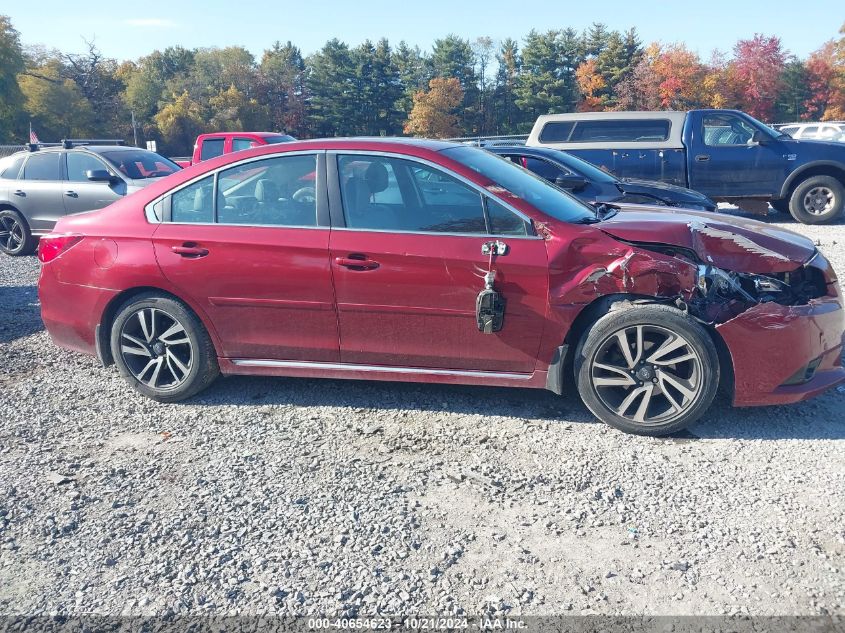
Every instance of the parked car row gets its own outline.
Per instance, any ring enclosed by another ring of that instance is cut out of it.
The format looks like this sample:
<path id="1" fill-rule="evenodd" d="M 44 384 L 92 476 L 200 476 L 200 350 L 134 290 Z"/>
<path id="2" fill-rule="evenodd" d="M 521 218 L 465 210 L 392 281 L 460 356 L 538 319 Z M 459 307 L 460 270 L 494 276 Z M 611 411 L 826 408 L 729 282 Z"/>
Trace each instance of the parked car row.
<path id="1" fill-rule="evenodd" d="M 724 387 L 735 406 L 790 403 L 812 397 L 842 382 L 843 298 L 835 273 L 810 240 L 770 225 L 683 208 L 615 201 L 610 205 L 589 205 L 523 167 L 483 149 L 455 143 L 405 139 L 334 139 L 269 145 L 219 156 L 165 178 L 100 210 L 62 217 L 39 246 L 41 316 L 54 343 L 113 364 L 137 391 L 164 403 L 185 399 L 209 387 L 219 374 L 347 378 L 539 388 L 558 393 L 572 383 L 596 417 L 622 430 L 651 435 L 669 434 L 691 424 L 708 409 L 718 389 Z"/>
<path id="2" fill-rule="evenodd" d="M 829 142 L 798 140 L 771 128 L 742 112 L 730 110 L 695 110 L 687 112 L 599 112 L 544 115 L 538 118 L 527 140 L 527 147 L 549 147 L 566 151 L 612 172 L 620 178 L 645 178 L 691 188 L 716 201 L 725 201 L 755 210 L 769 203 L 778 211 L 788 211 L 799 223 L 816 224 L 834 221 L 845 208 L 845 144 Z"/>
<path id="3" fill-rule="evenodd" d="M 771 127 L 796 139 L 832 141 L 845 142 L 845 122 L 839 121 L 832 121 L 830 122 L 816 122 L 810 123 L 806 122 L 798 123 L 778 124 Z"/>
<path id="4" fill-rule="evenodd" d="M 180 169 L 175 163 L 153 152 L 112 142 L 108 144 L 94 141 L 98 144 L 69 142 L 41 149 L 33 145 L 30 151 L 20 152 L 0 159 L 0 250 L 9 255 L 26 255 L 34 250 L 38 237 L 48 233 L 61 216 L 104 207 Z"/>

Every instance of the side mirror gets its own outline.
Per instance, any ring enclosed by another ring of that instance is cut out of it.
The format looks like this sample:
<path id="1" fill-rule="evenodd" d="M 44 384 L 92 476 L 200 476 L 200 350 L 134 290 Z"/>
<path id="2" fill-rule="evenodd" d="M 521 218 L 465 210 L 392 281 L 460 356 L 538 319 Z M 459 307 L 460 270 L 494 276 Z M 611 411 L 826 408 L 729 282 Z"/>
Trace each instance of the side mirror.
<path id="1" fill-rule="evenodd" d="M 757 130 L 753 133 L 751 141 L 759 145 L 766 145 L 770 143 L 771 138 L 760 130 Z"/>
<path id="2" fill-rule="evenodd" d="M 554 182 L 558 187 L 569 190 L 576 191 L 583 189 L 587 186 L 588 182 L 584 177 L 572 174 L 574 175 L 560 175 L 555 178 Z"/>
<path id="3" fill-rule="evenodd" d="M 86 172 L 86 176 L 89 181 L 98 182 L 107 182 L 111 183 L 116 181 L 117 177 L 113 175 L 108 171 L 104 169 L 98 169 L 96 170 L 89 170 Z"/>

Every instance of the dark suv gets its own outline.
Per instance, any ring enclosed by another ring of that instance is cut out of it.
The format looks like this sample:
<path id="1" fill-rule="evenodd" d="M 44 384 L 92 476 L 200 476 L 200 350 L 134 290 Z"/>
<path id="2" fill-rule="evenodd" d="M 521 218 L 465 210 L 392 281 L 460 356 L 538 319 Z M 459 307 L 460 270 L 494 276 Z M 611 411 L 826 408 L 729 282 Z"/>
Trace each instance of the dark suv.
<path id="1" fill-rule="evenodd" d="M 0 251 L 12 255 L 24 255 L 32 252 L 38 237 L 49 232 L 60 217 L 69 214 L 102 208 L 130 193 L 180 169 L 175 163 L 151 151 L 102 142 L 86 145 L 65 141 L 57 146 L 31 145 L 29 150 L 0 159 Z"/>

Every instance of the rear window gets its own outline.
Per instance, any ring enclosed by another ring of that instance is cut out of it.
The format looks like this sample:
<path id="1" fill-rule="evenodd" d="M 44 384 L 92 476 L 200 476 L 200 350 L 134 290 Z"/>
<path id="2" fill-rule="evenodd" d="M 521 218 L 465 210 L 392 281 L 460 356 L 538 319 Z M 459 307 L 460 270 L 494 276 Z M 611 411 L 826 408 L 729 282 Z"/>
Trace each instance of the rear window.
<path id="1" fill-rule="evenodd" d="M 569 122 L 550 122 L 545 125 L 540 135 L 540 142 L 564 142 L 577 143 L 600 142 L 656 142 L 668 140 L 671 128 L 671 121 L 662 119 L 632 119 L 626 120 L 608 119 L 606 120 L 592 120 Z"/>
<path id="2" fill-rule="evenodd" d="M 17 179 L 21 167 L 26 157 L 26 153 L 21 155 L 13 156 L 0 160 L 0 178 L 11 179 Z"/>

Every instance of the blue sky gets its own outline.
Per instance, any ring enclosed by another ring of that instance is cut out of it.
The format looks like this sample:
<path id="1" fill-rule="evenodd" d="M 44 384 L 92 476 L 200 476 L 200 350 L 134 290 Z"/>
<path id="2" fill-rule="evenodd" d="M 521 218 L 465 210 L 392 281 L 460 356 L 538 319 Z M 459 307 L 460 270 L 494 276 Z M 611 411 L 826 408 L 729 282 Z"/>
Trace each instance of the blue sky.
<path id="1" fill-rule="evenodd" d="M 320 48 L 325 41 L 335 36 L 352 45 L 385 36 L 394 44 L 403 39 L 428 50 L 434 39 L 452 33 L 471 39 L 486 34 L 496 40 L 511 36 L 520 40 L 532 27 L 541 30 L 571 26 L 580 30 L 598 20 L 619 31 L 635 25 L 643 41 L 682 41 L 706 58 L 714 47 L 728 52 L 737 39 L 751 37 L 755 32 L 781 36 L 784 47 L 801 58 L 835 36 L 845 20 L 844 0 L 806 0 L 800 3 L 775 0 L 716 0 L 677 2 L 600 0 L 595 2 L 520 0 L 421 0 L 372 0 L 291 1 L 245 0 L 240 1 L 190 0 L 127 2 L 70 2 L 66 0 L 8 1 L 0 12 L 9 14 L 25 45 L 40 44 L 70 52 L 83 52 L 85 39 L 93 40 L 105 55 L 119 59 L 134 59 L 153 50 L 176 44 L 188 47 L 243 45 L 258 56 L 276 40 L 291 40 L 307 54 Z"/>

